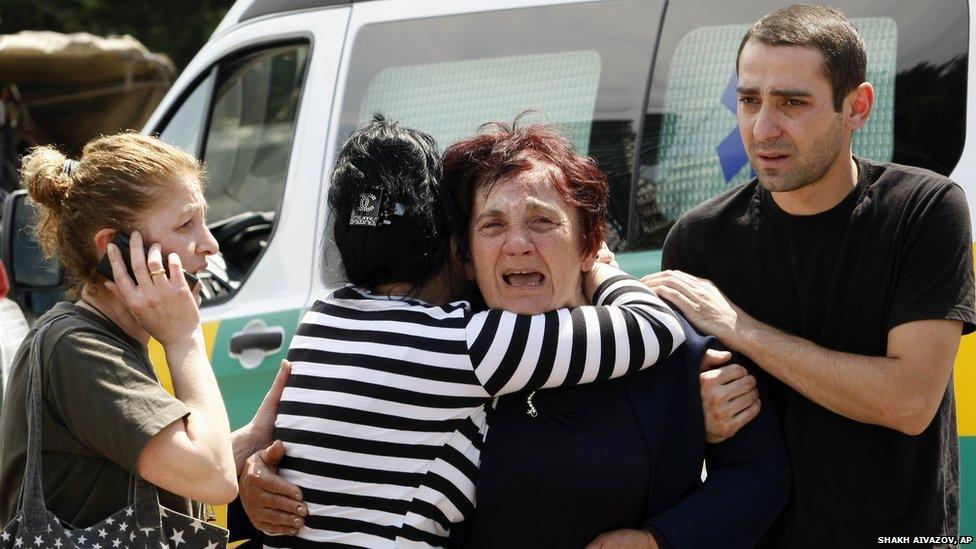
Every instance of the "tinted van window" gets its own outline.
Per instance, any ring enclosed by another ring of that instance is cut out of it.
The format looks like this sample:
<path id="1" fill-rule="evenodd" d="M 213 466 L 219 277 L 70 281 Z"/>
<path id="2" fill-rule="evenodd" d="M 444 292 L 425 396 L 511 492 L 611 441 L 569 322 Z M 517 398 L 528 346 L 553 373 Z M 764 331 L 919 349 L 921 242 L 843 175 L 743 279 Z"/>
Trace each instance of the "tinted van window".
<path id="1" fill-rule="evenodd" d="M 222 60 L 195 84 L 175 106 L 159 129 L 160 138 L 195 154 L 205 162 L 209 183 L 204 189 L 208 205 L 208 222 L 220 246 L 221 253 L 209 259 L 207 272 L 203 273 L 205 304 L 226 298 L 233 294 L 258 260 L 270 239 L 276 214 L 282 199 L 309 54 L 308 43 L 267 46 L 240 52 Z"/>
<path id="2" fill-rule="evenodd" d="M 735 58 L 741 37 L 756 19 L 781 6 L 773 2 L 752 0 L 732 3 L 716 2 L 706 11 L 690 3 L 670 3 L 665 17 L 648 100 L 637 179 L 636 216 L 630 250 L 659 250 L 671 225 L 681 214 L 704 200 L 753 177 L 736 125 Z M 933 4 L 908 1 L 838 1 L 831 4 L 844 12 L 860 30 L 868 50 L 868 79 L 876 89 L 876 103 L 869 123 L 855 134 L 854 153 L 868 158 L 915 165 L 948 174 L 958 161 L 964 145 L 968 14 L 965 0 L 944 0 Z"/>
<path id="3" fill-rule="evenodd" d="M 308 56 L 308 44 L 297 44 L 257 50 L 226 59 L 202 78 L 177 106 L 159 131 L 162 139 L 195 154 L 206 162 L 209 184 L 205 190 L 209 220 L 218 221 L 248 212 L 275 211 L 282 195 Z"/>
<path id="4" fill-rule="evenodd" d="M 561 125 L 582 153 L 594 156 L 611 181 L 611 204 L 608 217 L 613 240 L 627 239 L 637 139 L 644 116 L 643 104 L 663 1 L 619 0 L 604 2 L 506 10 L 365 25 L 354 37 L 348 81 L 342 105 L 340 135 L 345 136 L 377 112 L 433 134 L 442 148 L 459 139 L 474 134 L 483 123 L 498 120 L 511 122 L 521 112 L 531 109 L 541 113 L 530 118 Z"/>

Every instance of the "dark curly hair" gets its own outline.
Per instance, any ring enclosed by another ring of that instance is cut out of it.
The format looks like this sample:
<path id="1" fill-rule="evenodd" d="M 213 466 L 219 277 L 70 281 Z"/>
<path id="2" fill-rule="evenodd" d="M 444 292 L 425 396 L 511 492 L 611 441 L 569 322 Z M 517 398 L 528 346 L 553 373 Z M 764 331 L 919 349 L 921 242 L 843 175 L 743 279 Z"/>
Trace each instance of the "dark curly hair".
<path id="1" fill-rule="evenodd" d="M 372 121 L 351 134 L 340 150 L 332 175 L 328 198 L 328 204 L 334 217 L 334 236 L 348 281 L 357 286 L 372 288 L 380 284 L 405 283 L 416 289 L 438 272 L 445 264 L 450 252 L 450 240 L 455 233 L 456 214 L 446 192 L 441 187 L 441 164 L 434 139 L 424 132 L 404 127 L 377 114 Z M 369 226 L 350 224 L 350 218 L 363 192 L 381 196 L 381 208 L 392 211 L 397 203 L 403 206 L 401 215 L 387 215 L 388 223 Z"/>

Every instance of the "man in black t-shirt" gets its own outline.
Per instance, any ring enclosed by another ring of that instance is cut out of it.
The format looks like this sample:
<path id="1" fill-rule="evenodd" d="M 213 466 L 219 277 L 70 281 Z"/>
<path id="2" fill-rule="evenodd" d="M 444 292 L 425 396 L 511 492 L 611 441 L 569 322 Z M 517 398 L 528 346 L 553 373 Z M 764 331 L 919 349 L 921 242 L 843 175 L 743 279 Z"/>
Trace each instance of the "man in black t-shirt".
<path id="1" fill-rule="evenodd" d="M 764 547 L 859 547 L 876 544 L 883 537 L 959 535 L 959 461 L 952 370 L 961 335 L 973 331 L 976 318 L 969 214 L 963 191 L 945 177 L 920 169 L 852 157 L 852 133 L 868 122 L 875 91 L 865 80 L 866 54 L 857 30 L 838 12 L 826 7 L 792 6 L 764 16 L 743 38 L 737 62 L 740 131 L 757 178 L 698 206 L 680 219 L 665 242 L 663 267 L 671 270 L 644 278 L 647 283 L 679 308 L 698 328 L 717 335 L 727 346 L 748 356 L 764 371 L 758 375 L 770 388 L 770 403 L 782 418 L 794 476 L 794 496 L 778 525 L 768 533 Z M 730 393 L 726 407 L 745 409 L 750 399 Z"/>

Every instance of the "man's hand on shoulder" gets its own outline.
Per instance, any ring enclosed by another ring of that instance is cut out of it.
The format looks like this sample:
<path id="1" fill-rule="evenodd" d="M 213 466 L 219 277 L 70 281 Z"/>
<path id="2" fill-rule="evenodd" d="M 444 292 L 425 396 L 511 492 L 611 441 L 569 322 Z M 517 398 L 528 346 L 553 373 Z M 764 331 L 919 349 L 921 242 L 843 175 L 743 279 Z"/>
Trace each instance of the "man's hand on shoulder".
<path id="1" fill-rule="evenodd" d="M 644 277 L 642 281 L 658 295 L 674 304 L 697 329 L 717 336 L 726 346 L 747 356 L 758 366 L 810 400 L 835 413 L 860 422 L 883 426 L 914 436 L 928 428 L 945 394 L 960 341 L 963 321 L 948 319 L 922 319 L 899 324 L 889 330 L 886 356 L 863 355 L 829 349 L 756 320 L 732 303 L 709 281 L 678 271 L 665 271 Z M 723 385 L 736 375 L 732 372 L 723 377 L 715 384 Z M 732 402 L 719 396 L 715 402 Z"/>
<path id="2" fill-rule="evenodd" d="M 732 353 L 708 349 L 701 363 L 700 386 L 706 433 L 706 441 L 710 443 L 720 442 L 734 435 L 739 429 L 757 416 L 761 407 L 756 386 L 756 380 L 743 366 L 736 364 L 728 364 Z M 658 295 L 675 305 L 692 325 L 704 333 L 714 335 L 730 348 L 734 348 L 740 335 L 739 330 L 752 319 L 734 304 L 710 281 L 676 270 L 667 270 L 642 277 L 642 282 Z"/>
<path id="3" fill-rule="evenodd" d="M 308 513 L 306 505 L 302 501 L 302 497 L 300 489 L 277 476 L 278 463 L 284 455 L 284 446 L 281 441 L 274 441 L 271 446 L 254 454 L 247 459 L 239 481 L 241 502 L 252 524 L 264 533 L 272 535 L 295 535 L 304 525 L 304 518 Z"/>
<path id="4" fill-rule="evenodd" d="M 737 364 L 730 364 L 731 352 L 708 349 L 702 359 L 699 379 L 707 443 L 717 443 L 733 436 L 745 425 L 758 415 L 761 405 L 758 395 L 756 380 L 745 368 Z"/>
<path id="5" fill-rule="evenodd" d="M 692 325 L 704 333 L 714 335 L 731 349 L 741 351 L 741 343 L 744 329 L 754 322 L 752 318 L 733 303 L 710 281 L 677 270 L 667 270 L 645 276 L 641 280 L 660 297 L 666 299 L 677 307 Z"/>

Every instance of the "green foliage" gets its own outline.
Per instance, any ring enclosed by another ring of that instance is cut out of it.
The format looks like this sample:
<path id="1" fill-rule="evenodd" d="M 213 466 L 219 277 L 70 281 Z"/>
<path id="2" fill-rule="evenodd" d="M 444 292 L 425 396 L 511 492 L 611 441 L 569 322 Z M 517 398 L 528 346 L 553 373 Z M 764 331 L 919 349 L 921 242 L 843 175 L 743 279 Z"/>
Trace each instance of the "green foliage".
<path id="1" fill-rule="evenodd" d="M 48 30 L 66 33 L 87 32 L 97 35 L 130 34 L 152 51 L 169 55 L 180 71 L 207 40 L 234 0 L 0 0 L 0 34 L 16 33 L 22 30 Z"/>

